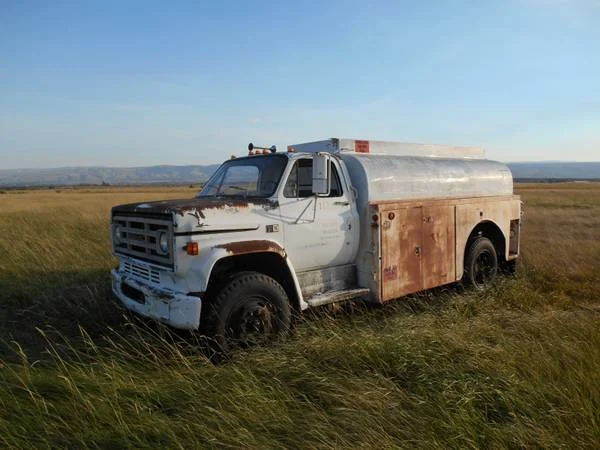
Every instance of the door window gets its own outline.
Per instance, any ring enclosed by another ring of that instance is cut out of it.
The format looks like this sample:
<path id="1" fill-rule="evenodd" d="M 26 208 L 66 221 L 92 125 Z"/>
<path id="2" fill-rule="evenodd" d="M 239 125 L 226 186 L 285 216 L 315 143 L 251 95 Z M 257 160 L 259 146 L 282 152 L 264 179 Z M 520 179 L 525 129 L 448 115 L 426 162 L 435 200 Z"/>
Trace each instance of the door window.
<path id="1" fill-rule="evenodd" d="M 300 159 L 294 164 L 284 188 L 284 196 L 288 198 L 304 198 L 312 196 L 312 159 Z M 339 197 L 343 195 L 341 184 L 337 170 L 333 162 L 331 165 L 331 185 L 329 197 Z"/>

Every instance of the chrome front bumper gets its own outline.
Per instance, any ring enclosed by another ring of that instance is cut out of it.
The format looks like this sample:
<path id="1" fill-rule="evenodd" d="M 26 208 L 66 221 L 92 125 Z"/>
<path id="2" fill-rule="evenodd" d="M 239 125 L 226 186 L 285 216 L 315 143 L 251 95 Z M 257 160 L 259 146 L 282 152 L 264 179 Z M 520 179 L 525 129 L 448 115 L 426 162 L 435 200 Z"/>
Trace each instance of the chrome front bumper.
<path id="1" fill-rule="evenodd" d="M 112 290 L 125 307 L 143 316 L 151 318 L 180 329 L 195 330 L 199 328 L 201 308 L 202 304 L 201 298 L 147 285 L 114 269 L 111 271 L 112 281 Z"/>

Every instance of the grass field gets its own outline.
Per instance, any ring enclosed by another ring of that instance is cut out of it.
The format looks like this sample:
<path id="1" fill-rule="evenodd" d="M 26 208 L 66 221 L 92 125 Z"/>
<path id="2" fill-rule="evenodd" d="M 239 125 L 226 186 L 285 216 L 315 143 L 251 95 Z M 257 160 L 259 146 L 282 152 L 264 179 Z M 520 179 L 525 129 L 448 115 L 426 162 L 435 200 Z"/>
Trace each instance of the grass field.
<path id="1" fill-rule="evenodd" d="M 378 308 L 348 307 L 338 310 L 324 309 L 304 317 L 286 343 L 236 354 L 230 362 L 213 365 L 201 354 L 194 336 L 174 332 L 127 314 L 110 295 L 109 270 L 116 264 L 110 253 L 108 213 L 113 204 L 173 197 L 191 197 L 194 191 L 188 188 L 104 189 L 16 192 L 0 193 L 0 447 L 125 448 L 151 446 L 182 448 L 203 447 L 281 448 L 286 447 L 359 448 L 421 447 L 426 448 L 535 447 L 600 448 L 600 183 L 517 186 L 526 204 L 522 262 L 515 278 L 501 279 L 485 293 L 445 288 Z"/>

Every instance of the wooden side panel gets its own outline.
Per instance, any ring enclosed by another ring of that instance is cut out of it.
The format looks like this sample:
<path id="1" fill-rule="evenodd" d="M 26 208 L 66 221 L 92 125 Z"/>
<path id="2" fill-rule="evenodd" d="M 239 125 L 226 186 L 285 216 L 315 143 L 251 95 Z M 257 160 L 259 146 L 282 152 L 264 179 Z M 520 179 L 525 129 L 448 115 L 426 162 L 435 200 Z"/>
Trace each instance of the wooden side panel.
<path id="1" fill-rule="evenodd" d="M 469 235 L 475 227 L 483 218 L 485 212 L 483 201 L 476 203 L 460 204 L 456 206 L 456 259 L 457 279 L 462 277 L 464 270 L 464 262 L 466 247 Z"/>
<path id="2" fill-rule="evenodd" d="M 463 204 L 457 204 L 456 209 L 456 261 L 457 279 L 461 278 L 464 270 L 464 259 L 466 247 L 469 235 L 478 224 L 482 222 L 491 222 L 498 226 L 504 236 L 505 242 L 509 243 L 510 229 L 510 220 L 520 219 L 520 198 L 515 196 L 513 199 L 481 199 L 477 201 Z M 508 246 L 507 244 L 503 257 L 508 257 Z"/>
<path id="3" fill-rule="evenodd" d="M 455 281 L 456 276 L 455 271 L 455 216 L 454 212 L 455 208 L 453 205 L 444 205 L 440 206 L 423 206 L 423 237 L 422 260 L 422 274 L 423 282 L 422 289 L 428 289 Z"/>
<path id="4" fill-rule="evenodd" d="M 382 302 L 415 292 L 420 291 L 422 287 L 421 268 L 422 242 L 422 207 L 410 207 L 408 208 L 383 210 L 380 217 L 381 231 L 382 277 Z"/>
<path id="5" fill-rule="evenodd" d="M 429 199 L 402 201 L 373 202 L 370 205 L 374 212 L 378 210 L 379 224 L 372 229 L 379 232 L 379 248 L 373 247 L 373 259 L 379 251 L 380 259 L 372 278 L 375 286 L 379 286 L 380 301 L 385 301 L 461 279 L 464 268 L 464 253 L 469 235 L 478 224 L 489 221 L 499 228 L 506 242 L 509 241 L 511 221 L 518 221 L 520 217 L 520 196 L 509 196 L 460 198 L 452 199 Z M 507 258 L 515 258 L 518 254 L 509 254 L 510 249 L 507 244 L 505 251 Z M 518 250 L 518 235 L 512 245 Z M 389 218 L 389 213 L 393 213 L 394 220 Z"/>

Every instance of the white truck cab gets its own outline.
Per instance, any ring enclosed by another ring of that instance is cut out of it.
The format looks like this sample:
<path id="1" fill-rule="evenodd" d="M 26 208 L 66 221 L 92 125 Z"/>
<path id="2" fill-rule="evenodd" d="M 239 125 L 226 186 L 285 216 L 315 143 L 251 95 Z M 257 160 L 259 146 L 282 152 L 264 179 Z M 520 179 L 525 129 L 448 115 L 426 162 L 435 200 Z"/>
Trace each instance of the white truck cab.
<path id="1" fill-rule="evenodd" d="M 511 266 L 519 255 L 520 199 L 513 194 L 512 175 L 504 164 L 486 160 L 481 149 L 334 138 L 290 146 L 286 152 L 249 146 L 249 155 L 225 161 L 195 198 L 114 206 L 111 214 L 113 249 L 120 266 L 112 271 L 113 291 L 127 308 L 180 329 L 200 329 L 222 344 L 260 342 L 288 332 L 292 311 L 355 298 L 381 303 L 415 292 L 464 279 L 479 288 L 490 283 L 501 266 Z"/>

